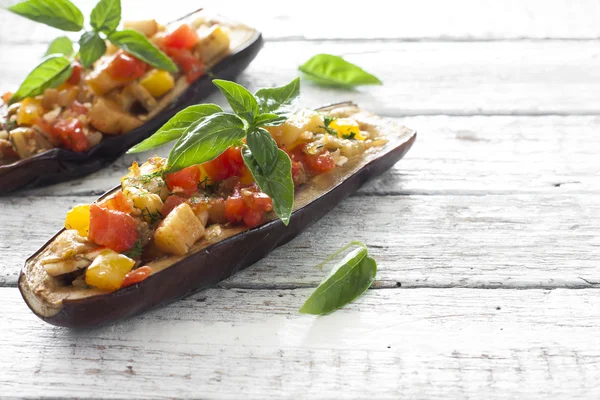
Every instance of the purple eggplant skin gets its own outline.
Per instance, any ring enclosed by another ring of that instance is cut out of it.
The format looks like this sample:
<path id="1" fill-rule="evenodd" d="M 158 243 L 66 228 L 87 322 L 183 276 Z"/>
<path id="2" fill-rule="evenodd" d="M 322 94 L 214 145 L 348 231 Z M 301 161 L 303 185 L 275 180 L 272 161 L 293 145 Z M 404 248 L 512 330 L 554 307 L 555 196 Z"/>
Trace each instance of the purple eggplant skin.
<path id="1" fill-rule="evenodd" d="M 175 263 L 166 269 L 155 274 L 135 285 L 110 293 L 74 300 L 63 300 L 63 306 L 57 314 L 51 317 L 40 316 L 28 302 L 22 290 L 26 279 L 22 270 L 19 279 L 19 290 L 33 312 L 46 322 L 54 325 L 75 328 L 85 328 L 106 324 L 141 313 L 157 306 L 166 304 L 212 286 L 263 258 L 276 248 L 288 242 L 325 215 L 344 199 L 358 190 L 366 181 L 383 173 L 389 169 L 405 155 L 417 138 L 414 131 L 409 138 L 380 157 L 374 159 L 338 185 L 305 206 L 293 212 L 288 226 L 284 225 L 278 218 L 255 228 L 247 230 L 216 243 Z M 48 243 L 29 258 L 32 260 Z"/>
<path id="2" fill-rule="evenodd" d="M 97 171 L 109 165 L 134 145 L 149 137 L 179 111 L 191 105 L 196 104 L 218 89 L 212 83 L 212 79 L 219 79 L 234 80 L 251 62 L 257 56 L 263 45 L 263 37 L 257 31 L 253 38 L 242 48 L 227 57 L 212 68 L 211 73 L 203 76 L 190 85 L 182 95 L 156 116 L 138 128 L 121 136 L 105 136 L 99 144 L 86 152 L 79 153 L 60 148 L 53 149 L 8 165 L 0 166 L 0 196 L 19 189 L 48 185 L 70 180 L 84 176 Z"/>

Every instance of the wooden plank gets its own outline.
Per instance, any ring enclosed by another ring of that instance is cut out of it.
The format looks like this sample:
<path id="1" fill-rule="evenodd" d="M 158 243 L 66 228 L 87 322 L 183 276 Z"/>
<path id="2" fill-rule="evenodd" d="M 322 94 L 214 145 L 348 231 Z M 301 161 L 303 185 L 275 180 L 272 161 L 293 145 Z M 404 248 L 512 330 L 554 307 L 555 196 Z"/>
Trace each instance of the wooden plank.
<path id="1" fill-rule="evenodd" d="M 216 0 L 206 0 L 197 5 L 190 5 L 190 1 L 172 0 L 166 7 L 164 3 L 139 0 L 123 0 L 122 13 L 125 19 L 157 18 L 163 21 L 170 21 L 193 10 L 198 6 L 217 11 L 257 27 L 271 40 L 294 39 L 320 39 L 324 38 L 351 39 L 454 40 L 493 40 L 531 38 L 535 39 L 558 38 L 578 39 L 600 37 L 600 29 L 595 18 L 600 12 L 600 5 L 594 0 L 530 0 L 522 1 L 462 0 L 451 2 L 441 2 L 434 0 L 424 0 L 417 2 L 392 2 L 384 0 L 372 0 L 367 7 L 346 3 L 305 0 L 300 7 L 297 3 L 272 0 L 264 0 L 260 2 L 230 1 L 225 4 Z M 9 42 L 37 41 L 46 42 L 60 32 L 3 12 L 0 16 L 0 37 Z M 80 0 L 75 2 L 87 16 L 97 0 Z"/>
<path id="2" fill-rule="evenodd" d="M 386 175 L 370 182 L 359 192 L 364 195 L 433 194 L 474 195 L 516 193 L 600 193 L 600 171 L 597 160 L 597 151 L 600 147 L 600 117 L 469 117 L 423 116 L 397 119 L 400 123 L 417 130 L 418 134 L 417 142 L 403 161 L 399 163 Z M 25 195 L 60 196 L 75 196 L 99 194 L 116 185 L 133 161 L 142 162 L 152 155 L 168 156 L 171 144 L 147 153 L 122 157 L 110 167 L 85 178 L 57 185 L 27 191 Z"/>
<path id="3" fill-rule="evenodd" d="M 249 398 L 309 398 L 345 399 L 365 397 L 388 399 L 401 397 L 423 399 L 461 398 L 476 399 L 552 398 L 595 399 L 599 397 L 600 321 L 597 310 L 600 294 L 598 290 L 479 290 L 461 289 L 371 290 L 353 304 L 329 316 L 319 318 L 297 314 L 297 309 L 312 290 L 210 290 L 114 326 L 89 331 L 75 331 L 50 326 L 37 319 L 26 308 L 16 289 L 0 289 L 0 371 L 0 393 L 4 396 L 34 397 L 171 398 L 235 399 L 242 393 Z"/>
<path id="4" fill-rule="evenodd" d="M 348 199 L 319 222 L 293 241 L 224 283 L 225 287 L 260 288 L 290 288 L 315 286 L 326 274 L 314 268 L 324 258 L 352 240 L 360 240 L 368 244 L 379 266 L 377 287 L 427 287 L 546 288 L 567 287 L 574 288 L 597 287 L 600 283 L 600 272 L 598 268 L 600 205 L 597 194 L 525 194 L 521 195 L 454 196 L 391 196 L 373 197 L 355 196 Z M 5 216 L 0 228 L 0 241 L 3 247 L 0 256 L 0 285 L 14 286 L 24 259 L 38 248 L 62 225 L 66 211 L 75 203 L 88 201 L 92 198 L 50 197 L 32 197 L 26 198 L 0 199 L 0 205 Z"/>
<path id="5" fill-rule="evenodd" d="M 596 114 L 600 113 L 600 59 L 597 55 L 598 41 L 569 42 L 565 41 L 538 42 L 448 43 L 342 43 L 318 42 L 269 43 L 240 78 L 240 82 L 251 89 L 287 83 L 298 75 L 297 67 L 314 55 L 323 52 L 342 55 L 383 79 L 383 86 L 367 87 L 355 90 L 344 90 L 320 87 L 309 82 L 303 83 L 302 100 L 305 106 L 318 106 L 333 102 L 352 100 L 380 114 L 391 116 L 444 114 L 453 115 L 489 114 L 496 115 Z M 42 45 L 10 45 L 1 43 L 0 53 L 12 55 L 3 65 L 0 86 L 8 90 L 16 88 L 29 68 L 37 63 L 44 50 Z M 207 100 L 222 103 L 222 96 L 215 94 Z"/>

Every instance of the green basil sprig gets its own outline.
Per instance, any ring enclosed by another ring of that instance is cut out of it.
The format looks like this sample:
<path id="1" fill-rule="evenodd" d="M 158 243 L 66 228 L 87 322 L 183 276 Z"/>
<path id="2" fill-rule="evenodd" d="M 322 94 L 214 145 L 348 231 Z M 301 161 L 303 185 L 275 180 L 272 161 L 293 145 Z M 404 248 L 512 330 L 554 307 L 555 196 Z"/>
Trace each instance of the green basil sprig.
<path id="1" fill-rule="evenodd" d="M 230 81 L 218 80 L 213 81 L 227 99 L 234 113 L 225 113 L 218 106 L 210 104 L 191 106 L 178 113 L 151 137 L 129 150 L 129 154 L 150 150 L 173 140 L 178 139 L 169 155 L 165 173 L 171 173 L 196 164 L 201 164 L 212 160 L 224 152 L 229 146 L 244 146 L 242 153 L 245 164 L 249 169 L 260 189 L 273 199 L 275 213 L 287 226 L 293 209 L 294 197 L 294 188 L 291 172 L 291 161 L 286 153 L 278 148 L 268 132 L 262 126 L 274 126 L 282 124 L 297 107 L 299 94 L 299 80 L 297 79 L 289 84 L 281 87 L 261 89 L 254 95 L 241 85 Z"/>
<path id="2" fill-rule="evenodd" d="M 81 37 L 79 41 L 80 51 L 79 49 L 79 54 L 82 65 L 87 68 L 89 67 L 103 55 L 106 51 L 106 45 L 104 40 L 95 32 L 85 32 Z"/>
<path id="3" fill-rule="evenodd" d="M 57 54 L 52 54 L 44 59 L 39 65 L 35 67 L 25 79 L 19 88 L 10 99 L 8 103 L 9 105 L 28 97 L 35 96 L 43 93 L 45 89 L 55 87 L 66 81 L 70 76 L 72 71 L 71 62 L 68 58 Z"/>
<path id="4" fill-rule="evenodd" d="M 90 24 L 95 32 L 101 32 L 107 35 L 115 31 L 120 22 L 121 16 L 121 0 L 100 0 L 90 14 Z"/>
<path id="5" fill-rule="evenodd" d="M 121 19 L 121 0 L 100 0 L 90 14 L 90 24 L 93 30 L 83 32 L 78 42 L 79 46 L 79 57 L 83 65 L 88 68 L 106 52 L 106 39 L 134 56 L 156 68 L 173 72 L 177 72 L 177 67 L 171 59 L 155 46 L 141 33 L 131 30 L 116 31 Z M 82 30 L 84 25 L 84 17 L 80 10 L 68 0 L 26 0 L 7 9 L 26 18 L 66 31 L 78 32 Z M 64 81 L 53 79 L 48 80 L 47 68 L 40 65 L 29 74 L 26 82 L 22 84 L 16 93 L 33 93 L 40 94 L 47 88 L 55 87 Z M 54 40 L 45 55 L 60 54 L 70 58 L 73 54 L 73 45 L 67 37 L 63 36 Z M 11 103 L 22 99 L 21 95 L 11 99 Z M 56 67 L 56 61 L 49 62 L 49 67 Z M 35 82 L 40 83 L 39 87 L 32 86 Z M 44 72 L 40 77 L 35 75 Z"/>
<path id="6" fill-rule="evenodd" d="M 202 121 L 204 117 L 224 111 L 220 107 L 214 104 L 201 104 L 188 107 L 178 113 L 150 137 L 128 150 L 128 154 L 138 153 L 150 150 L 179 138 Z"/>
<path id="7" fill-rule="evenodd" d="M 49 46 L 44 56 L 47 56 L 52 54 L 56 54 L 63 55 L 69 58 L 74 52 L 72 41 L 68 37 L 64 36 L 60 36 L 52 41 Z"/>
<path id="8" fill-rule="evenodd" d="M 68 0 L 27 0 L 9 7 L 8 10 L 31 20 L 38 22 L 66 31 L 78 32 L 83 28 L 84 18 L 80 10 L 72 3 Z"/>
<path id="9" fill-rule="evenodd" d="M 121 31 L 116 31 L 107 36 L 108 38 L 113 44 L 156 68 L 166 70 L 170 72 L 177 72 L 178 70 L 174 62 L 143 35 L 139 32 L 132 30 L 125 30 Z"/>
<path id="10" fill-rule="evenodd" d="M 321 315 L 328 314 L 348 304 L 354 300 L 367 290 L 373 284 L 377 270 L 377 266 L 375 260 L 368 256 L 368 251 L 366 245 L 360 242 L 352 242 L 331 256 L 318 266 L 321 267 L 332 260 L 344 251 L 353 246 L 358 246 L 358 248 L 350 252 L 339 262 L 334 266 L 329 274 L 325 279 L 308 298 L 299 310 L 300 313 L 308 314 Z"/>
<path id="11" fill-rule="evenodd" d="M 316 83 L 327 86 L 336 86 L 351 87 L 365 85 L 381 85 L 382 83 L 380 79 L 338 56 L 327 54 L 317 54 L 298 68 L 305 76 Z"/>

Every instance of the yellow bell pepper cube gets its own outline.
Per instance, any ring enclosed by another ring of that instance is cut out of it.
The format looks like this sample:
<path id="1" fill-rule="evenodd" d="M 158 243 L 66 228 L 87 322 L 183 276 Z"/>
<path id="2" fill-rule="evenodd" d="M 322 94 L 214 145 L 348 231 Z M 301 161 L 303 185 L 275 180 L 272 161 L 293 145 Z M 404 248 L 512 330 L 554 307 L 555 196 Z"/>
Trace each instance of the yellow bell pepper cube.
<path id="1" fill-rule="evenodd" d="M 158 98 L 166 93 L 174 87 L 174 78 L 168 71 L 154 69 L 149 72 L 141 79 L 140 84 L 151 93 L 154 97 Z"/>
<path id="2" fill-rule="evenodd" d="M 87 238 L 89 230 L 90 222 L 90 204 L 82 204 L 73 207 L 67 214 L 64 225 L 66 229 L 73 229 L 78 231 L 79 235 Z"/>
<path id="3" fill-rule="evenodd" d="M 111 292 L 117 290 L 121 287 L 126 275 L 131 271 L 135 264 L 134 260 L 122 254 L 107 249 L 100 252 L 86 271 L 85 280 L 88 285 L 98 288 L 102 290 Z"/>
<path id="4" fill-rule="evenodd" d="M 338 137 L 341 138 L 361 140 L 367 139 L 361 134 L 359 126 L 357 122 L 351 119 L 346 118 L 334 119 L 329 125 L 328 127 L 333 129 L 338 133 Z"/>
<path id="5" fill-rule="evenodd" d="M 17 113 L 17 121 L 18 125 L 33 125 L 34 122 L 42 117 L 44 113 L 44 108 L 43 108 L 41 100 L 33 98 L 25 98 L 21 103 Z"/>

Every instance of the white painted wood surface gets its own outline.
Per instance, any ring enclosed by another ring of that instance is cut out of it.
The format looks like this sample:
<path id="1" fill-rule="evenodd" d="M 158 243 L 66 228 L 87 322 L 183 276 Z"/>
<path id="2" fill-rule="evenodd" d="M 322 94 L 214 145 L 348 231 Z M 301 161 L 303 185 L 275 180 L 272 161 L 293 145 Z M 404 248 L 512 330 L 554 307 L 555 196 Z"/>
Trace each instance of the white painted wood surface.
<path id="1" fill-rule="evenodd" d="M 600 3 L 591 0 L 511 1 L 478 0 L 399 2 L 376 0 L 357 8 L 346 2 L 219 2 L 210 0 L 198 6 L 215 7 L 264 31 L 266 48 L 239 80 L 252 88 L 282 83 L 296 76 L 296 66 L 318 52 L 341 54 L 384 79 L 385 86 L 341 92 L 303 84 L 303 105 L 310 106 L 350 99 L 371 110 L 395 117 L 420 132 L 417 142 L 406 158 L 385 175 L 369 183 L 313 227 L 254 266 L 212 289 L 122 323 L 92 331 L 72 331 L 47 325 L 30 314 L 14 285 L 24 259 L 54 233 L 71 205 L 90 200 L 113 185 L 134 157 L 123 157 L 112 166 L 85 179 L 0 197 L 0 397 L 119 398 L 300 398 L 547 399 L 551 398 L 596 399 L 600 396 L 600 230 L 600 44 Z M 324 274 L 311 266 L 353 238 L 365 241 L 380 264 L 375 287 L 355 303 L 329 317 L 313 318 L 295 312 Z M 56 32 L 0 11 L 0 87 L 14 88 Z M 188 1 L 169 1 L 169 6 L 141 0 L 123 0 L 124 13 L 132 18 L 160 15 L 167 20 L 193 8 Z M 89 11 L 96 1 L 75 1 Z M 208 99 L 223 105 L 220 95 Z"/>

